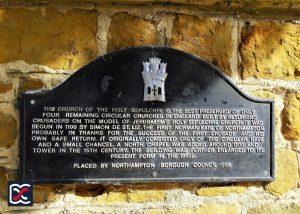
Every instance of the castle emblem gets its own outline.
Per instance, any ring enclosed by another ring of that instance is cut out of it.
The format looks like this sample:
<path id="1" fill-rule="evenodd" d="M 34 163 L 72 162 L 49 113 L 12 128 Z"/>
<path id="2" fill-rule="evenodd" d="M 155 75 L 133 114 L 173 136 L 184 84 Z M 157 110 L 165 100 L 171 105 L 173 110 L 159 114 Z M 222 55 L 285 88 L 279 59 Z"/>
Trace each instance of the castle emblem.
<path id="1" fill-rule="evenodd" d="M 160 101 L 165 102 L 165 80 L 167 76 L 166 70 L 167 64 L 168 63 L 161 63 L 161 59 L 153 57 L 149 59 L 149 62 L 143 62 L 143 70 L 142 74 L 144 81 L 144 101 Z"/>

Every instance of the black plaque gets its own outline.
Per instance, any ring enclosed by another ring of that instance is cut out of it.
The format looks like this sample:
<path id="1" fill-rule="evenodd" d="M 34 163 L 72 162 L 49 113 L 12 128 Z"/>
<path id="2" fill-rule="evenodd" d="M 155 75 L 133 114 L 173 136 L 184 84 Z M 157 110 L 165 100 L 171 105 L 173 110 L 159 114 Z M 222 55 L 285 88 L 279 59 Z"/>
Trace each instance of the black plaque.
<path id="1" fill-rule="evenodd" d="M 117 183 L 140 182 L 176 182 L 201 181 L 205 182 L 268 181 L 274 179 L 274 147 L 273 142 L 274 126 L 274 105 L 272 101 L 254 99 L 244 94 L 223 74 L 214 66 L 194 56 L 174 49 L 162 47 L 141 47 L 127 49 L 100 57 L 82 68 L 60 85 L 48 91 L 30 91 L 23 94 L 20 100 L 20 173 L 21 179 L 39 183 Z"/>

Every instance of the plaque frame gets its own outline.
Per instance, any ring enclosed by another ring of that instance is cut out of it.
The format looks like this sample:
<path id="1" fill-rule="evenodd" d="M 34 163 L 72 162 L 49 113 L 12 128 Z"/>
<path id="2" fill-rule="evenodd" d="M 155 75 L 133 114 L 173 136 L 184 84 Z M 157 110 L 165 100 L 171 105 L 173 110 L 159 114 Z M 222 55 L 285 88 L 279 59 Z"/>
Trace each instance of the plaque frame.
<path id="1" fill-rule="evenodd" d="M 70 184 L 74 183 L 83 184 L 117 184 L 115 185 L 124 184 L 145 183 L 168 182 L 184 183 L 189 182 L 216 183 L 256 182 L 272 182 L 275 178 L 275 107 L 274 100 L 255 98 L 250 96 L 238 88 L 231 79 L 224 74 L 220 69 L 208 62 L 192 54 L 168 47 L 158 46 L 141 46 L 139 47 L 131 47 L 109 53 L 99 57 L 76 71 L 64 81 L 60 84 L 49 90 L 29 90 L 20 95 L 18 101 L 20 113 L 20 122 L 19 131 L 20 135 L 19 140 L 19 154 L 20 158 L 19 167 L 19 179 L 25 181 L 29 181 L 35 184 Z M 30 98 L 33 94 L 36 97 L 53 94 L 54 90 L 64 84 L 67 84 L 74 74 L 85 69 L 87 69 L 90 64 L 95 63 L 99 60 L 109 58 L 116 53 L 124 51 L 132 50 L 134 49 L 149 50 L 161 51 L 159 50 L 166 49 L 171 52 L 175 52 L 191 59 L 199 63 L 203 64 L 210 69 L 214 71 L 237 92 L 241 96 L 252 102 L 259 103 L 268 103 L 271 109 L 270 116 L 270 151 L 268 155 L 270 160 L 270 177 L 264 177 L 197 177 L 199 178 L 191 177 L 158 178 L 154 176 L 147 178 L 96 178 L 98 179 L 91 178 L 69 179 L 54 179 L 32 180 L 27 178 L 25 166 L 26 160 L 25 148 L 27 142 L 25 141 L 24 126 L 26 117 L 25 104 L 25 100 Z"/>

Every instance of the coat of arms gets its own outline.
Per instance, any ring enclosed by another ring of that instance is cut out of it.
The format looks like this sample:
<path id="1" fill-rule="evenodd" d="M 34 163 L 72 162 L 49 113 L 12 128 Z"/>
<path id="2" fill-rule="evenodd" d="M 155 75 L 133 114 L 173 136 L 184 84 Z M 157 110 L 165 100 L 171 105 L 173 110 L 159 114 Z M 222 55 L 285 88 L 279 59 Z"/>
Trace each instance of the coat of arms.
<path id="1" fill-rule="evenodd" d="M 167 64 L 168 63 L 161 63 L 161 59 L 154 57 L 153 57 L 148 60 L 150 61 L 143 62 L 143 71 L 142 73 L 144 81 L 144 101 L 160 101 L 165 102 L 165 80 L 167 76 L 166 70 Z"/>

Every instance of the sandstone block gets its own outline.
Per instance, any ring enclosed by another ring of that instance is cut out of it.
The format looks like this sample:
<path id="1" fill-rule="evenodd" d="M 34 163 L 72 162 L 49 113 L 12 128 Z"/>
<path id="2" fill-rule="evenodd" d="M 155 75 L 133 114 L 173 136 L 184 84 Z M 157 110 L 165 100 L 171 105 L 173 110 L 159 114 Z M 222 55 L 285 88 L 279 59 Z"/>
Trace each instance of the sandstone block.
<path id="1" fill-rule="evenodd" d="M 7 194 L 7 188 L 8 176 L 5 168 L 1 166 L 0 169 L 0 197 L 5 198 Z"/>
<path id="2" fill-rule="evenodd" d="M 55 200 L 55 186 L 53 185 L 34 185 L 33 192 L 33 202 L 35 203 L 39 203 L 50 202 Z"/>
<path id="3" fill-rule="evenodd" d="M 5 93 L 11 90 L 12 90 L 13 86 L 13 83 L 12 82 L 8 82 L 2 81 L 0 79 L 0 94 L 3 93 Z"/>
<path id="4" fill-rule="evenodd" d="M 248 209 L 247 212 L 249 214 L 270 214 L 268 213 L 277 214 L 298 214 L 300 211 L 300 205 L 298 204 L 288 204 L 284 205 L 272 204 L 268 204 L 257 207 Z"/>
<path id="5" fill-rule="evenodd" d="M 1 23 L 0 30 L 0 63 L 5 63 L 17 60 L 23 60 L 29 63 L 46 65 L 54 69 L 65 69 L 63 70 L 77 69 L 93 59 L 97 56 L 96 34 L 97 30 L 97 13 L 93 11 L 71 10 L 64 13 L 58 11 L 57 9 L 48 8 L 44 9 L 29 10 L 25 9 L 4 9 L 0 10 Z"/>
<path id="6" fill-rule="evenodd" d="M 275 124 L 276 130 L 279 130 L 281 126 L 281 118 L 282 120 L 281 111 L 282 109 L 280 108 L 279 99 L 278 95 L 275 94 L 269 91 L 261 90 L 254 90 L 256 91 L 252 91 L 251 94 L 256 97 L 263 99 L 266 99 L 273 100 L 275 104 Z"/>
<path id="7" fill-rule="evenodd" d="M 257 78 L 278 79 L 300 79 L 300 49 L 299 45 L 300 41 L 300 24 L 284 23 L 278 23 L 265 21 L 263 22 L 259 22 L 253 25 L 247 24 L 242 28 L 242 41 L 240 50 L 242 59 L 242 74 L 243 78 L 253 77 Z"/>
<path id="8" fill-rule="evenodd" d="M 97 196 L 97 202 L 99 202 L 101 204 L 105 203 L 106 204 L 111 204 L 118 203 L 127 202 L 127 191 L 128 189 L 124 186 L 110 186 L 102 190 L 104 191 L 101 195 Z"/>
<path id="9" fill-rule="evenodd" d="M 210 214 L 237 214 L 241 212 L 241 209 L 239 205 L 235 204 L 212 203 L 211 203 L 206 203 L 208 204 L 204 204 L 197 208 L 181 208 L 166 210 L 168 209 L 150 209 L 145 211 L 144 213 L 147 214 L 176 214 L 180 213 L 187 214 L 201 214 L 205 213 Z"/>
<path id="10" fill-rule="evenodd" d="M 285 138 L 289 140 L 295 140 L 299 141 L 300 139 L 300 93 L 294 94 L 296 93 L 289 93 L 287 96 L 285 104 L 285 108 L 283 111 L 283 118 L 282 131 L 284 135 Z"/>
<path id="11" fill-rule="evenodd" d="M 196 209 L 196 213 L 206 213 L 223 214 L 229 214 L 227 213 L 234 214 L 241 213 L 241 207 L 237 204 L 231 204 L 213 203 L 207 203 L 209 204 L 205 204 Z"/>
<path id="12" fill-rule="evenodd" d="M 233 48 L 233 43 L 231 35 L 233 27 L 232 21 L 224 21 L 213 19 L 205 18 L 207 19 L 201 19 L 194 16 L 182 15 L 178 15 L 174 22 L 172 37 L 170 42 L 170 46 L 174 48 L 182 50 L 186 52 L 191 53 L 211 62 L 217 66 L 221 69 L 229 76 L 231 72 L 230 65 L 230 58 L 232 54 Z"/>
<path id="13" fill-rule="evenodd" d="M 135 46 L 148 45 L 152 45 L 159 44 L 159 37 L 156 28 L 155 24 L 149 21 L 143 19 L 129 15 L 126 13 L 118 13 L 112 17 L 111 23 L 108 32 L 108 43 L 107 48 L 108 52 L 128 47 Z"/>
<path id="14" fill-rule="evenodd" d="M 269 192 L 274 195 L 279 196 L 284 194 L 288 191 L 293 189 L 297 187 L 297 183 L 299 178 L 298 172 L 298 168 L 297 157 L 295 152 L 287 149 L 278 149 L 280 150 L 276 151 L 275 157 L 276 161 L 275 168 L 275 180 L 265 186 L 265 190 Z"/>
<path id="15" fill-rule="evenodd" d="M 252 92 L 253 95 L 260 98 L 264 99 L 268 99 L 272 100 L 276 99 L 276 95 L 273 93 L 269 91 L 261 90 L 256 90 Z"/>
<path id="16" fill-rule="evenodd" d="M 117 192 L 112 192 L 106 193 L 102 195 L 103 200 L 107 203 L 114 203 L 127 202 L 127 197 L 126 193 L 122 192 L 121 192 L 115 191 Z"/>
<path id="17" fill-rule="evenodd" d="M 19 94 L 20 94 L 29 90 L 34 90 L 41 89 L 45 87 L 45 85 L 42 80 L 28 76 L 21 76 L 19 80 Z"/>
<path id="18" fill-rule="evenodd" d="M 189 184 L 167 183 L 149 183 L 147 184 L 137 184 L 133 186 L 130 185 L 126 186 L 117 186 L 109 188 L 108 188 L 106 192 L 108 193 L 107 198 L 108 196 L 107 201 L 109 201 L 111 197 L 115 197 L 119 195 L 120 196 L 120 200 L 135 203 L 151 202 L 155 202 L 164 201 L 165 199 L 167 190 L 174 189 L 179 189 L 177 188 L 184 189 L 190 191 L 194 190 L 196 185 L 194 184 Z"/>
<path id="19" fill-rule="evenodd" d="M 15 118 L 10 115 L 3 112 L 0 112 L 0 147 L 9 147 L 14 144 L 15 141 L 17 137 L 18 132 L 17 128 L 17 122 Z"/>
<path id="20" fill-rule="evenodd" d="M 205 196 L 226 196 L 234 193 L 239 194 L 243 193 L 247 190 L 247 186 L 245 185 L 233 185 L 231 186 L 222 186 L 208 187 L 204 187 L 200 188 L 197 192 L 198 195 Z"/>
<path id="21" fill-rule="evenodd" d="M 0 166 L 0 203 L 1 201 L 1 196 L 5 201 L 7 197 L 7 190 L 8 186 L 7 186 L 9 181 L 17 180 L 16 179 L 16 171 L 4 168 L 5 167 Z"/>
<path id="22" fill-rule="evenodd" d="M 162 201 L 164 200 L 166 193 L 164 190 L 157 190 L 145 189 L 142 189 L 138 190 L 134 190 L 127 193 L 129 194 L 127 194 L 129 202 L 138 203 L 145 202 Z"/>

